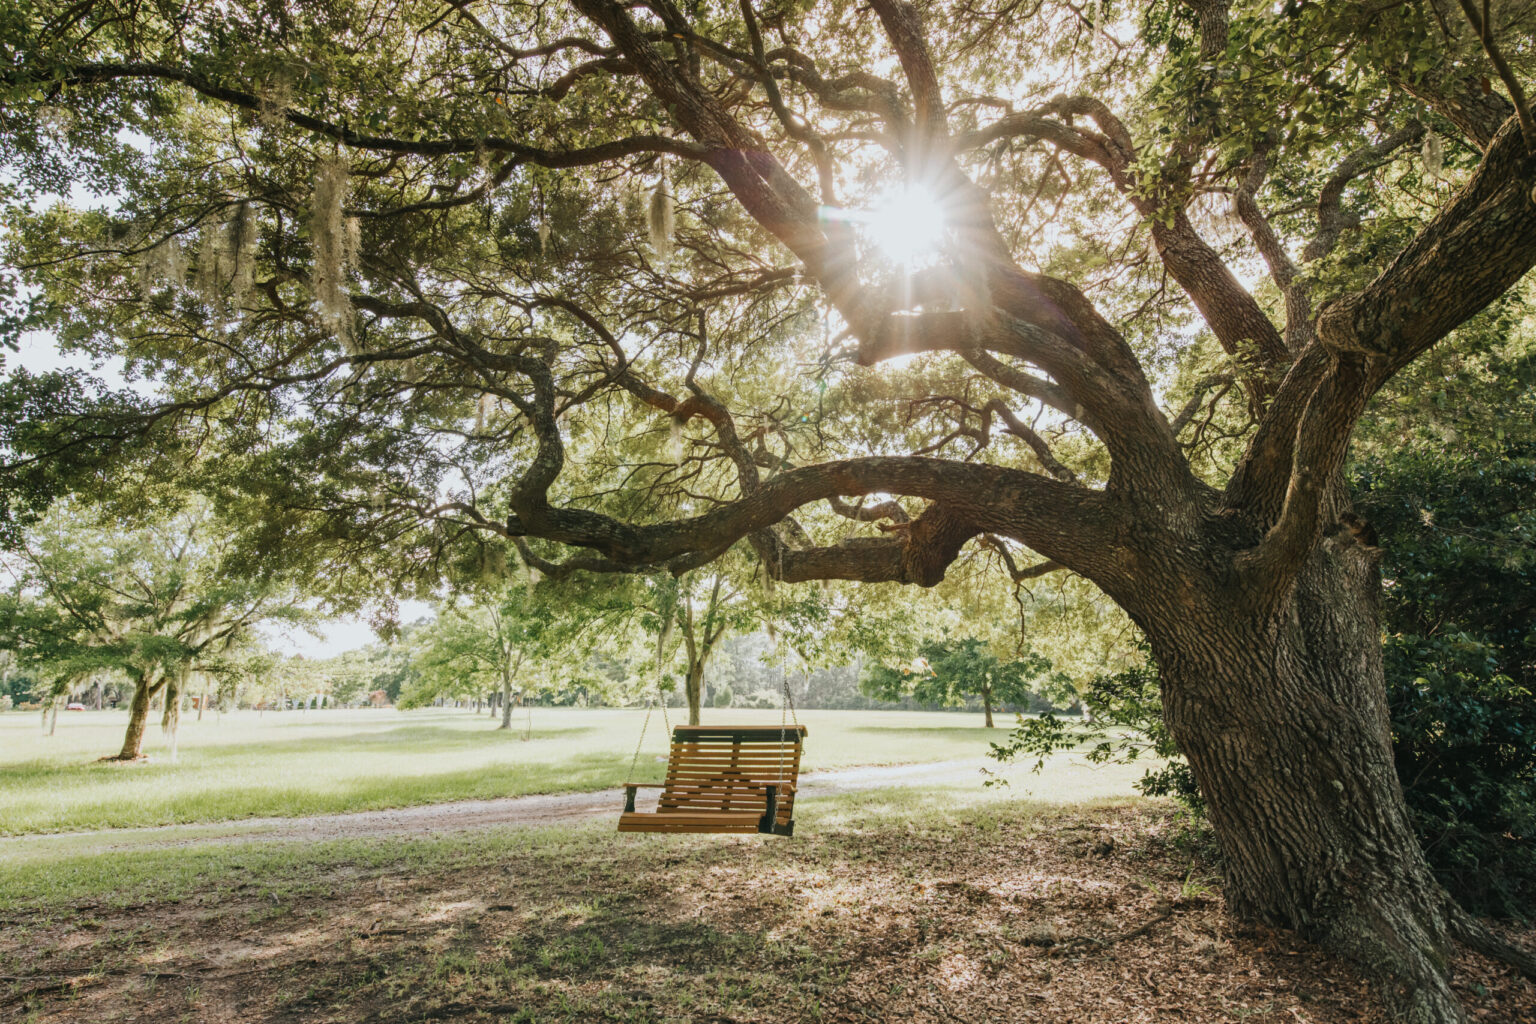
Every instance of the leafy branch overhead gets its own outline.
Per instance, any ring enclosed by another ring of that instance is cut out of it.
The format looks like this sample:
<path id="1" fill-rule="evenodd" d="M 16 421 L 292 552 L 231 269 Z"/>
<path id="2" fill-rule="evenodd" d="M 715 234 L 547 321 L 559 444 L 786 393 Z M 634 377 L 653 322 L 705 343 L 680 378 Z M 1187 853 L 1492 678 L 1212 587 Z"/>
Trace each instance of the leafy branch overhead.
<path id="1" fill-rule="evenodd" d="M 10 262 L 35 298 L 6 297 L 6 330 L 51 332 L 70 351 L 114 359 L 139 388 L 123 398 L 80 378 L 16 375 L 0 395 L 25 423 L 0 433 L 1 523 L 20 524 L 72 489 L 105 489 L 127 463 L 152 479 L 185 479 L 250 513 L 252 543 L 276 564 L 317 567 L 334 593 L 359 593 L 383 576 L 398 593 L 426 593 L 477 547 L 559 582 L 616 573 L 686 575 L 738 550 L 766 579 L 938 585 L 949 575 L 988 570 L 1023 596 L 1042 573 L 1068 571 L 1100 588 L 1148 637 L 1166 717 L 1221 837 L 1236 912 L 1303 931 L 1373 971 L 1394 1014 L 1407 1021 L 1460 1019 L 1444 966 L 1455 940 L 1536 971 L 1469 917 L 1435 883 L 1412 834 L 1383 731 L 1378 552 L 1357 525 L 1343 471 L 1354 426 L 1384 388 L 1490 307 L 1528 301 L 1522 280 L 1536 261 L 1536 165 L 1526 93 L 1536 8 L 1423 1 L 1385 5 L 1166 0 L 1086 18 L 1076 5 L 721 4 L 408 0 L 388 5 L 196 2 L 171 8 L 22 5 L 0 16 L 0 129 Z"/>

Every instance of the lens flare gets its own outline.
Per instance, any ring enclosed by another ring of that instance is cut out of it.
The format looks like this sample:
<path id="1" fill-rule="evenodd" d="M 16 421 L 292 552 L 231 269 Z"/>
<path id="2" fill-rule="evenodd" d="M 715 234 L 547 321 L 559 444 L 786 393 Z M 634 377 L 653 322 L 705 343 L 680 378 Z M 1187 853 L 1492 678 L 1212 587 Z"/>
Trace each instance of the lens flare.
<path id="1" fill-rule="evenodd" d="M 865 241 L 885 260 L 907 269 L 934 261 L 943 245 L 947 226 L 944 206 L 933 192 L 924 187 L 911 185 L 885 192 L 871 207 L 864 209 L 822 208 L 823 218 L 857 224 Z"/>
<path id="2" fill-rule="evenodd" d="M 891 261 L 904 266 L 920 263 L 936 254 L 943 240 L 946 224 L 944 209 L 932 192 L 922 187 L 907 187 L 890 193 L 870 211 L 865 227 L 871 242 Z"/>

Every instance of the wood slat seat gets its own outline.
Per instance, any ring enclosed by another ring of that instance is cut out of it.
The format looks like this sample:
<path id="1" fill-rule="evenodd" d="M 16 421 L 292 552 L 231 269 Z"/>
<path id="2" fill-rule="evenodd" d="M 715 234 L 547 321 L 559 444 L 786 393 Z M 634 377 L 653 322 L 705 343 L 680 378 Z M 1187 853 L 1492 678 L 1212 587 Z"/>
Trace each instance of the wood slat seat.
<path id="1" fill-rule="evenodd" d="M 789 836 L 793 833 L 793 805 L 806 726 L 797 725 L 783 729 L 769 726 L 675 726 L 665 783 L 626 783 L 626 804 L 617 829 L 626 832 L 664 832 L 763 833 Z M 642 788 L 661 788 L 656 811 L 636 811 L 635 794 Z"/>

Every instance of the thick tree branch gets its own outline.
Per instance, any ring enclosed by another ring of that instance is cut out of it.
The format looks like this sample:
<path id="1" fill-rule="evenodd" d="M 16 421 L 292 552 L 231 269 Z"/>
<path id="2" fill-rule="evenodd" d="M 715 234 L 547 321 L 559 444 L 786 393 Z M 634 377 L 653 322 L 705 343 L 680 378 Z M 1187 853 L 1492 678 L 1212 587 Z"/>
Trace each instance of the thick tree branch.
<path id="1" fill-rule="evenodd" d="M 926 498 L 933 504 L 916 520 L 889 536 L 825 549 L 795 550 L 773 540 L 770 570 L 786 582 L 818 578 L 872 579 L 934 585 L 966 539 L 982 531 L 1013 537 L 1088 576 L 1117 572 L 1111 551 L 1113 510 L 1103 495 L 1020 470 L 915 457 L 869 457 L 788 470 L 752 493 L 706 514 L 674 523 L 639 527 L 587 510 L 553 508 L 529 488 L 520 486 L 506 530 L 512 537 L 534 536 L 591 549 L 607 561 L 636 569 L 683 564 L 699 553 L 717 554 L 738 540 L 768 528 L 802 505 L 836 496 L 887 492 Z"/>
<path id="2" fill-rule="evenodd" d="M 1285 597 L 1306 562 L 1306 555 L 1325 532 L 1328 496 L 1340 493 L 1337 487 L 1353 426 L 1370 396 L 1369 373 L 1362 360 L 1338 361 L 1312 394 L 1298 424 L 1292 466 L 1283 505 L 1278 519 L 1257 545 L 1238 554 L 1235 565 L 1254 600 L 1276 601 Z"/>
<path id="3" fill-rule="evenodd" d="M 914 141 L 937 155 L 947 137 L 945 107 L 930 53 L 923 35 L 921 22 L 916 8 L 902 0 L 871 0 L 871 4 L 895 50 L 913 96 L 917 129 L 922 135 Z M 915 154 L 920 164 L 928 154 Z"/>
<path id="4" fill-rule="evenodd" d="M 1492 19 L 1484 17 L 1472 0 L 1459 0 L 1460 5 L 1469 22 L 1477 33 L 1485 52 L 1507 90 L 1523 135 L 1527 152 L 1536 155 L 1536 121 L 1533 117 L 1524 89 L 1505 58 L 1493 35 Z M 1484 13 L 1488 9 L 1485 2 Z"/>
<path id="5" fill-rule="evenodd" d="M 1322 258 L 1332 251 L 1343 231 L 1359 223 L 1342 209 L 1342 196 L 1349 184 L 1362 174 L 1382 165 L 1400 149 L 1421 139 L 1425 130 L 1422 124 L 1415 122 L 1373 145 L 1353 152 L 1331 174 L 1320 191 L 1318 201 L 1318 232 L 1303 251 L 1303 260 L 1310 262 Z"/>
<path id="6" fill-rule="evenodd" d="M 1519 124 L 1513 117 L 1492 143 L 1470 181 L 1367 288 L 1323 307 L 1317 321 L 1318 339 L 1332 351 L 1367 354 L 1379 361 L 1378 384 L 1507 290 L 1536 263 L 1536 156 L 1527 151 Z"/>

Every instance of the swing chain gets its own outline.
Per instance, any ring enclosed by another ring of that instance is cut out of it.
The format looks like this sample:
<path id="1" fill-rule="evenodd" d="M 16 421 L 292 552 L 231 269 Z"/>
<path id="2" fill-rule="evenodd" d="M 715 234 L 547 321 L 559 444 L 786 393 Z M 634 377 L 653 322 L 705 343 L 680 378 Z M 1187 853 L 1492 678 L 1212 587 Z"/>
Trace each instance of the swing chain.
<path id="1" fill-rule="evenodd" d="M 673 734 L 667 707 L 666 693 L 661 688 L 659 676 L 656 695 L 648 698 L 646 713 L 629 772 L 628 780 L 634 780 L 639 758 L 652 713 L 659 700 L 668 742 Z"/>
<path id="2" fill-rule="evenodd" d="M 654 705 L 654 698 L 648 698 L 645 717 L 629 771 L 628 780 L 634 780 L 640 754 Z"/>

